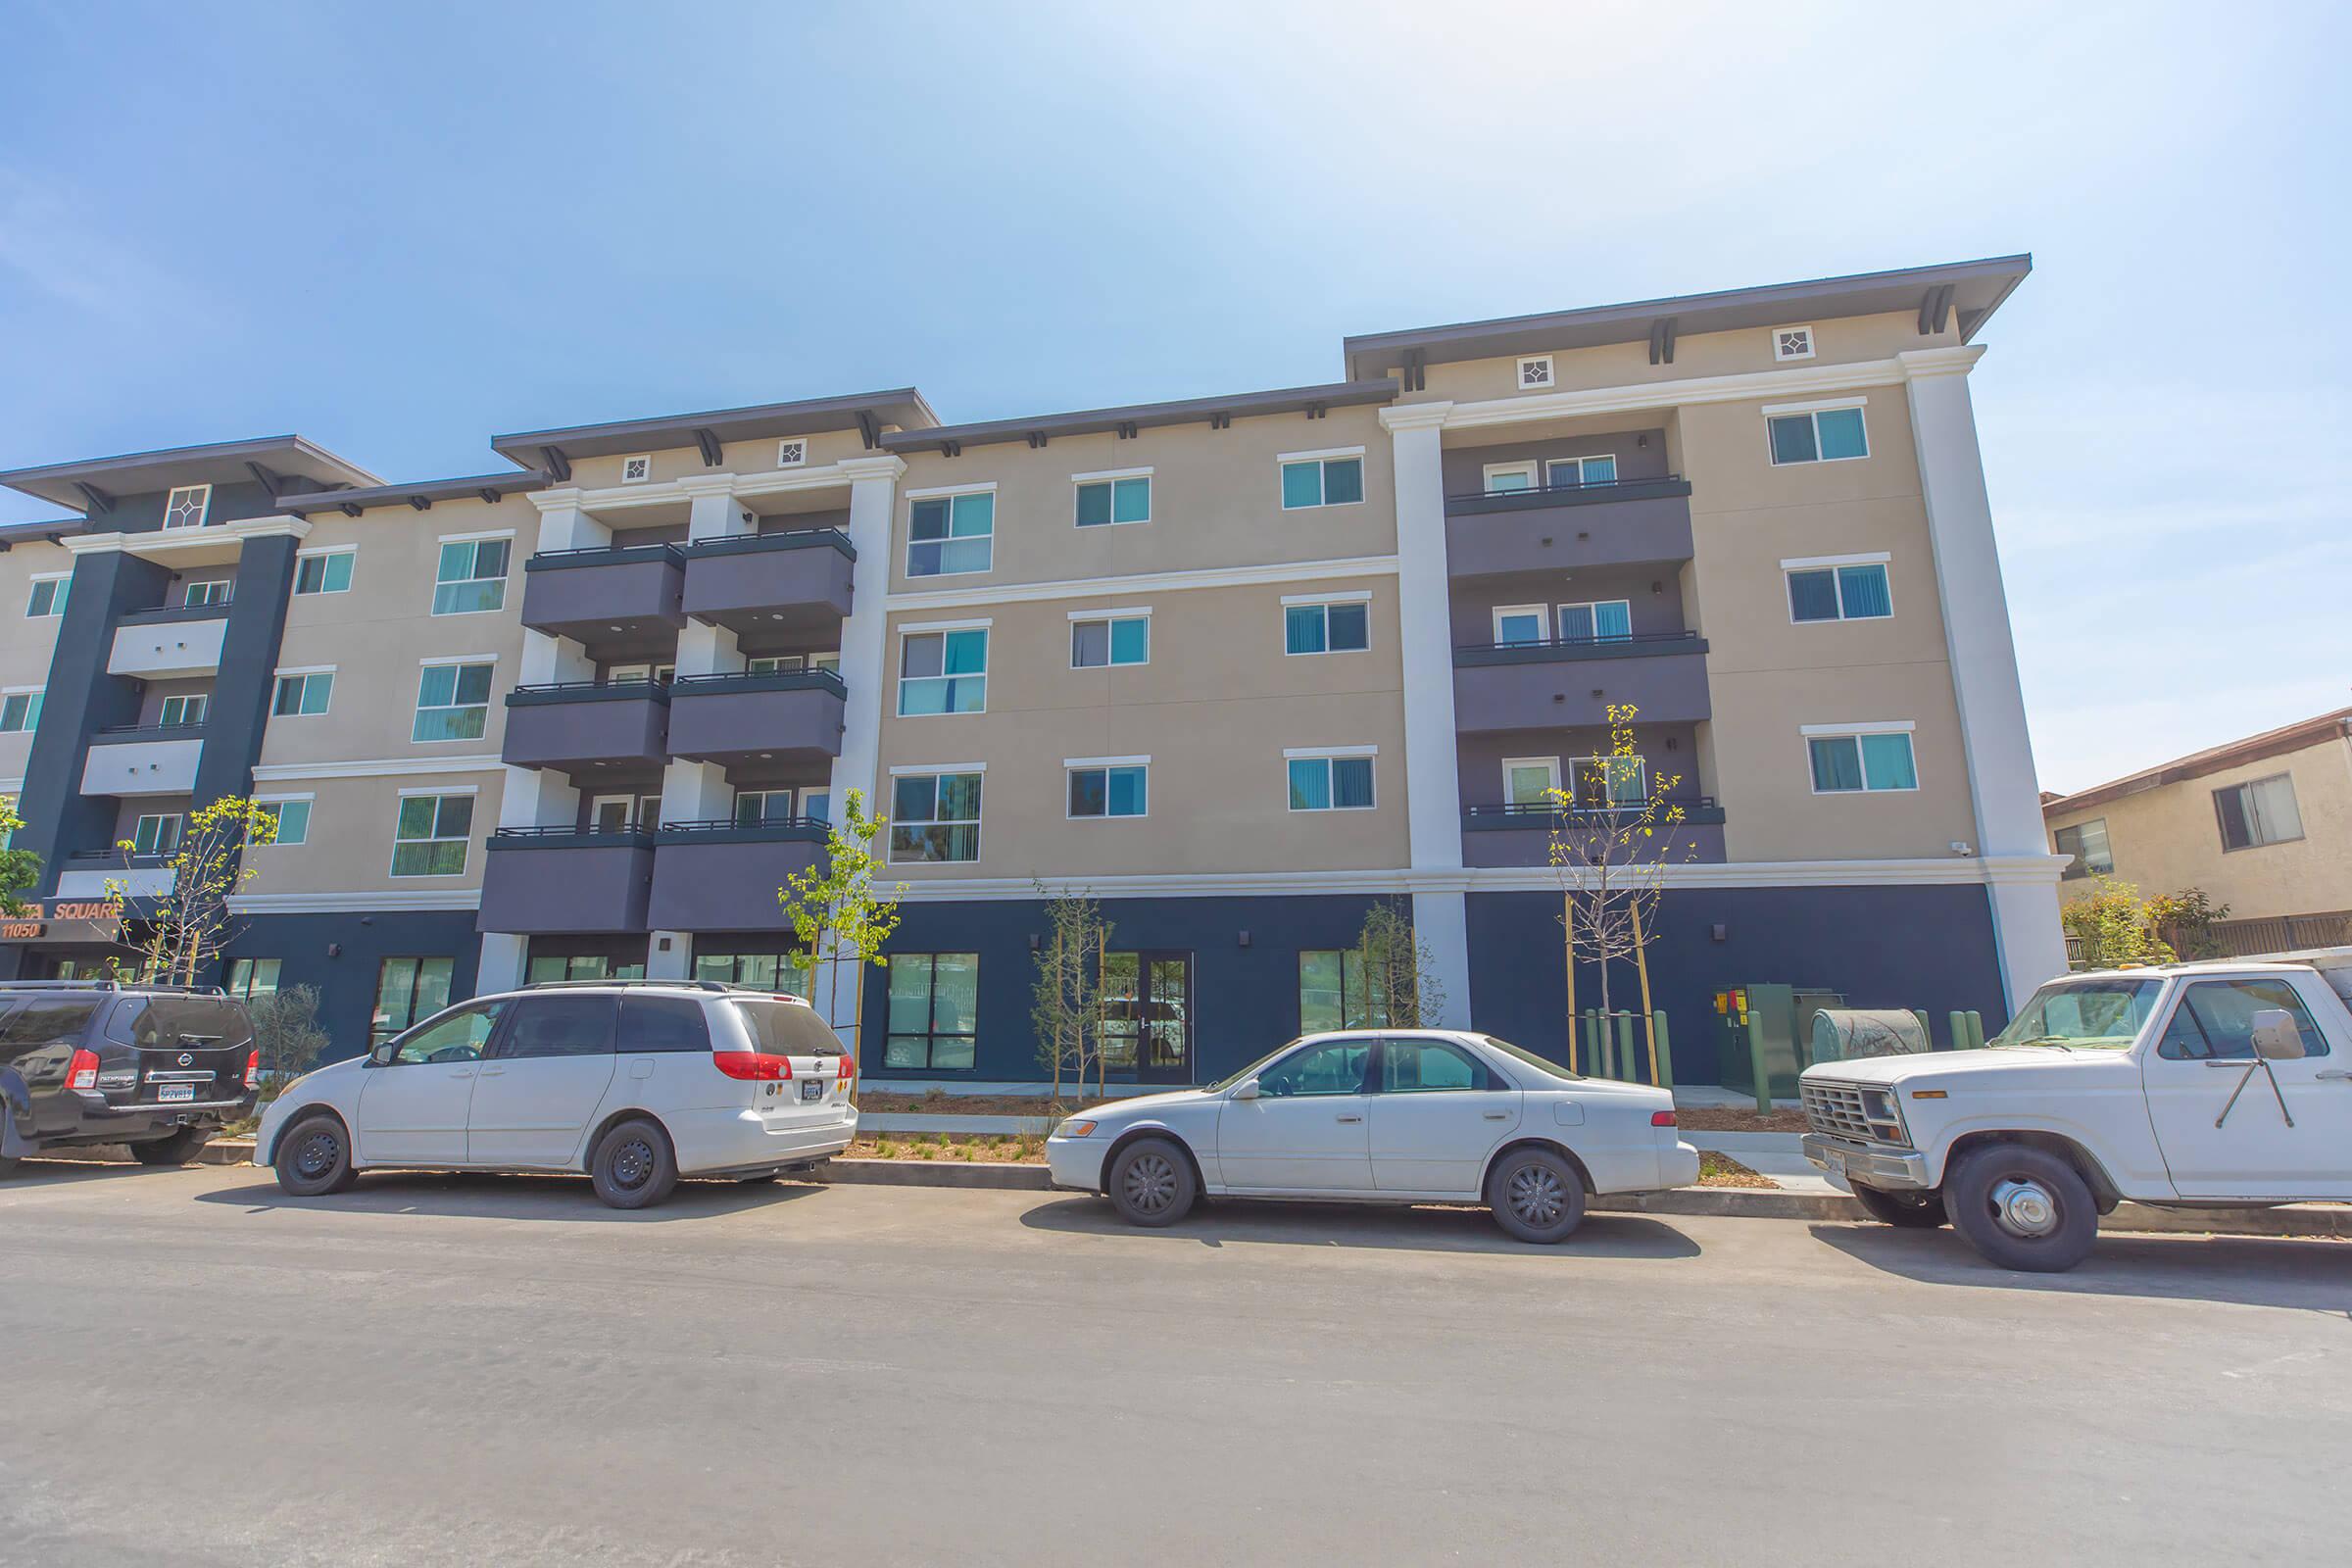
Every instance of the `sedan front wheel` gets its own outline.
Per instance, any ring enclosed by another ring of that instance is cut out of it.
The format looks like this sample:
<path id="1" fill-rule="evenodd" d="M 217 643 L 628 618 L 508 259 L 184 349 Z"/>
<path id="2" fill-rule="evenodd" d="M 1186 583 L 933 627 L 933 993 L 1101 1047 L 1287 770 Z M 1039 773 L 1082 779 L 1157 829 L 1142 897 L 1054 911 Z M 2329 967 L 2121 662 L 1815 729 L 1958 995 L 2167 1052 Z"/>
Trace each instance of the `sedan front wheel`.
<path id="1" fill-rule="evenodd" d="M 1198 1196 L 1197 1184 L 1187 1152 L 1170 1140 L 1145 1137 L 1121 1151 L 1113 1162 L 1105 1189 L 1115 1208 L 1130 1224 L 1155 1228 L 1173 1224 L 1191 1210 Z"/>
<path id="2" fill-rule="evenodd" d="M 1489 1179 L 1488 1201 L 1499 1227 L 1520 1241 L 1546 1245 L 1563 1241 L 1580 1227 L 1586 1211 L 1586 1196 L 1581 1177 L 1567 1160 L 1551 1151 L 1531 1148 L 1508 1152 L 1495 1166 Z"/>

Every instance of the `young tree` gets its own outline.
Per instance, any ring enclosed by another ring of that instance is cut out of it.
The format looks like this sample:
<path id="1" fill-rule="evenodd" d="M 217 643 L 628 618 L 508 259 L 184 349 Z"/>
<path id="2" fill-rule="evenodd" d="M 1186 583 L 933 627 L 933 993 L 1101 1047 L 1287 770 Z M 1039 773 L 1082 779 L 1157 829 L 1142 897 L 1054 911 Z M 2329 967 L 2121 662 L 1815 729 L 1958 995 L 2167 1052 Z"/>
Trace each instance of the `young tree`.
<path id="1" fill-rule="evenodd" d="M 2067 934 L 2080 940 L 2080 957 L 2085 968 L 2103 968 L 2125 963 L 2173 961 L 2175 951 L 2158 933 L 2150 902 L 2142 900 L 2135 885 L 2106 876 L 2095 878 L 2089 891 L 2066 904 L 2061 910 L 2061 924 Z"/>
<path id="2" fill-rule="evenodd" d="M 1367 910 L 1356 948 L 1376 1026 L 1417 1028 L 1434 1025 L 1444 1012 L 1446 998 L 1432 952 L 1413 927 L 1409 906 L 1401 897 L 1376 900 Z"/>
<path id="3" fill-rule="evenodd" d="M 332 1043 L 330 1036 L 317 1022 L 320 996 L 316 988 L 299 984 L 275 992 L 253 996 L 247 1004 L 254 1026 L 262 1075 L 261 1098 L 265 1102 L 273 1099 L 289 1081 L 305 1072 Z"/>
<path id="4" fill-rule="evenodd" d="M 1064 1069 L 1072 1069 L 1082 1097 L 1090 1061 L 1100 1067 L 1102 1058 L 1103 978 L 1111 925 L 1102 918 L 1099 904 L 1078 889 L 1052 895 L 1041 881 L 1036 888 L 1045 901 L 1048 931 L 1037 951 L 1032 1014 L 1039 1062 L 1053 1073 L 1054 1105 L 1059 1108 Z"/>
<path id="5" fill-rule="evenodd" d="M 43 860 L 34 851 L 12 848 L 0 849 L 0 914 L 21 918 L 31 911 L 23 895 L 39 884 Z M 13 799 L 0 798 L 0 845 L 12 844 L 14 836 L 25 826 Z"/>
<path id="6" fill-rule="evenodd" d="M 863 792 L 847 791 L 840 819 L 830 824 L 823 862 L 807 870 L 790 873 L 777 898 L 799 940 L 806 944 L 811 964 L 809 989 L 814 992 L 817 965 L 826 969 L 826 1018 L 837 1018 L 840 970 L 845 963 L 855 966 L 851 1054 L 862 1069 L 862 997 L 866 966 L 883 964 L 882 948 L 901 921 L 899 902 L 907 884 L 895 883 L 886 894 L 876 894 L 875 875 L 883 863 L 873 851 L 874 840 L 888 827 L 887 817 L 865 815 Z"/>
<path id="7" fill-rule="evenodd" d="M 237 928 L 228 908 L 229 897 L 259 872 L 243 863 L 244 849 L 275 841 L 277 817 L 264 807 L 243 797 L 223 796 L 189 815 L 174 853 L 165 867 L 172 873 L 168 888 L 139 902 L 144 912 L 134 910 L 126 881 L 110 877 L 108 895 L 125 902 L 117 942 L 134 955 L 134 973 L 138 984 L 193 986 L 218 957 Z M 126 860 L 137 852 L 132 840 L 116 845 Z"/>

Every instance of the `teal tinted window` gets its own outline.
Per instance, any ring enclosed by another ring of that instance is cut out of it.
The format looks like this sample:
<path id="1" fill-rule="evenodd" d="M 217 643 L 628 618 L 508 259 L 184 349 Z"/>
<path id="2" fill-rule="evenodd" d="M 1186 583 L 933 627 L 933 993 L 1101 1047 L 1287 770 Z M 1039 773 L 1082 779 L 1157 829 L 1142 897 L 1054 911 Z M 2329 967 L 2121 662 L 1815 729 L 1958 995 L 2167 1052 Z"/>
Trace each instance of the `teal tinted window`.
<path id="1" fill-rule="evenodd" d="M 1863 412 L 1858 408 L 1821 411 L 1814 416 L 1821 457 L 1825 460 L 1852 459 L 1867 456 Z"/>
<path id="2" fill-rule="evenodd" d="M 976 492 L 948 497 L 922 498 L 911 503 L 906 572 L 911 576 L 989 571 L 993 559 L 994 492 Z"/>
<path id="3" fill-rule="evenodd" d="M 1809 743 L 1813 787 L 1818 792 L 1841 792 L 1860 791 L 1863 786 L 1860 753 L 1854 736 L 1815 737 Z"/>
<path id="4" fill-rule="evenodd" d="M 1860 737 L 1865 786 L 1871 790 L 1909 790 L 1918 787 L 1911 736 L 1904 733 L 1867 735 Z"/>
<path id="5" fill-rule="evenodd" d="M 1373 781 L 1372 760 L 1368 758 L 1339 758 L 1332 761 L 1332 791 L 1334 808 L 1341 809 L 1369 808 L 1373 804 Z"/>
<path id="6" fill-rule="evenodd" d="M 1809 569 L 1788 573 L 1788 588 L 1792 620 L 1799 622 L 1835 620 L 1839 618 L 1838 592 L 1836 576 L 1830 569 Z"/>
<path id="7" fill-rule="evenodd" d="M 1288 765 L 1289 789 L 1289 808 L 1293 810 L 1322 810 L 1331 808 L 1330 759 L 1290 759 Z"/>
<path id="8" fill-rule="evenodd" d="M 1110 663 L 1115 664 L 1139 664 L 1149 661 L 1150 618 L 1146 617 L 1116 618 L 1110 622 Z"/>
<path id="9" fill-rule="evenodd" d="M 1773 459 L 1776 466 L 1816 462 L 1819 456 L 1811 416 L 1802 415 L 1775 417 L 1769 422 Z"/>
<path id="10" fill-rule="evenodd" d="M 1368 606 L 1361 602 L 1333 604 L 1328 608 L 1329 644 L 1332 651 L 1364 651 L 1368 646 Z"/>
<path id="11" fill-rule="evenodd" d="M 1360 502 L 1363 498 L 1362 460 L 1358 458 L 1325 460 L 1323 476 L 1324 502 L 1327 506 Z"/>
<path id="12" fill-rule="evenodd" d="M 1323 504 L 1323 466 L 1319 462 L 1310 461 L 1286 464 L 1282 466 L 1282 506 L 1287 510 L 1315 507 Z"/>
<path id="13" fill-rule="evenodd" d="M 1891 612 L 1886 566 L 1882 564 L 1871 564 L 1838 568 L 1839 594 L 1845 618 L 1878 618 L 1889 615 Z"/>
<path id="14" fill-rule="evenodd" d="M 1318 605 L 1285 607 L 1285 652 L 1292 655 L 1323 653 L 1327 650 L 1325 607 Z"/>

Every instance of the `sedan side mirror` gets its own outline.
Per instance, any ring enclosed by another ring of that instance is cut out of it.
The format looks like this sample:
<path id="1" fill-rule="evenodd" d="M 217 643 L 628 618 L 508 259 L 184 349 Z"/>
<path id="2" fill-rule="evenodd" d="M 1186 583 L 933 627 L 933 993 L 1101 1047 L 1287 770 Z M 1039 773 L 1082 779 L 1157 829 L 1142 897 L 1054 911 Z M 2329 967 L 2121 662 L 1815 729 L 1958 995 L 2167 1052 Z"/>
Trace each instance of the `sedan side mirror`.
<path id="1" fill-rule="evenodd" d="M 387 1043 L 373 1050 L 367 1059 L 367 1064 L 371 1067 L 380 1067 L 389 1065 L 393 1061 L 396 1050 L 395 1044 Z"/>
<path id="2" fill-rule="evenodd" d="M 2252 1020 L 2252 1046 L 2257 1056 L 2269 1060 L 2300 1060 L 2307 1054 L 2293 1014 L 2284 1008 L 2264 1008 L 2254 1012 Z"/>
<path id="3" fill-rule="evenodd" d="M 1231 1099 L 1238 1101 L 1248 1101 L 1259 1098 L 1260 1091 L 1257 1079 L 1250 1078 L 1238 1085 L 1231 1093 Z"/>

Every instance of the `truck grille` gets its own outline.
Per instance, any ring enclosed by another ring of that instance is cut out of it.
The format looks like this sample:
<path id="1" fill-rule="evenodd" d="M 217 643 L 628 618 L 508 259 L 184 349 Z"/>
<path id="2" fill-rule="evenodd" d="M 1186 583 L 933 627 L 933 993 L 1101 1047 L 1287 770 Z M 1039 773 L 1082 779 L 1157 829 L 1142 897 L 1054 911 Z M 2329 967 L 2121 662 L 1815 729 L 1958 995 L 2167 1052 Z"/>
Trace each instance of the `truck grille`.
<path id="1" fill-rule="evenodd" d="M 1869 1143 L 1878 1141 L 1865 1117 L 1859 1089 L 1845 1084 L 1816 1082 L 1808 1078 L 1801 1081 L 1801 1100 L 1809 1128 L 1816 1133 Z"/>

